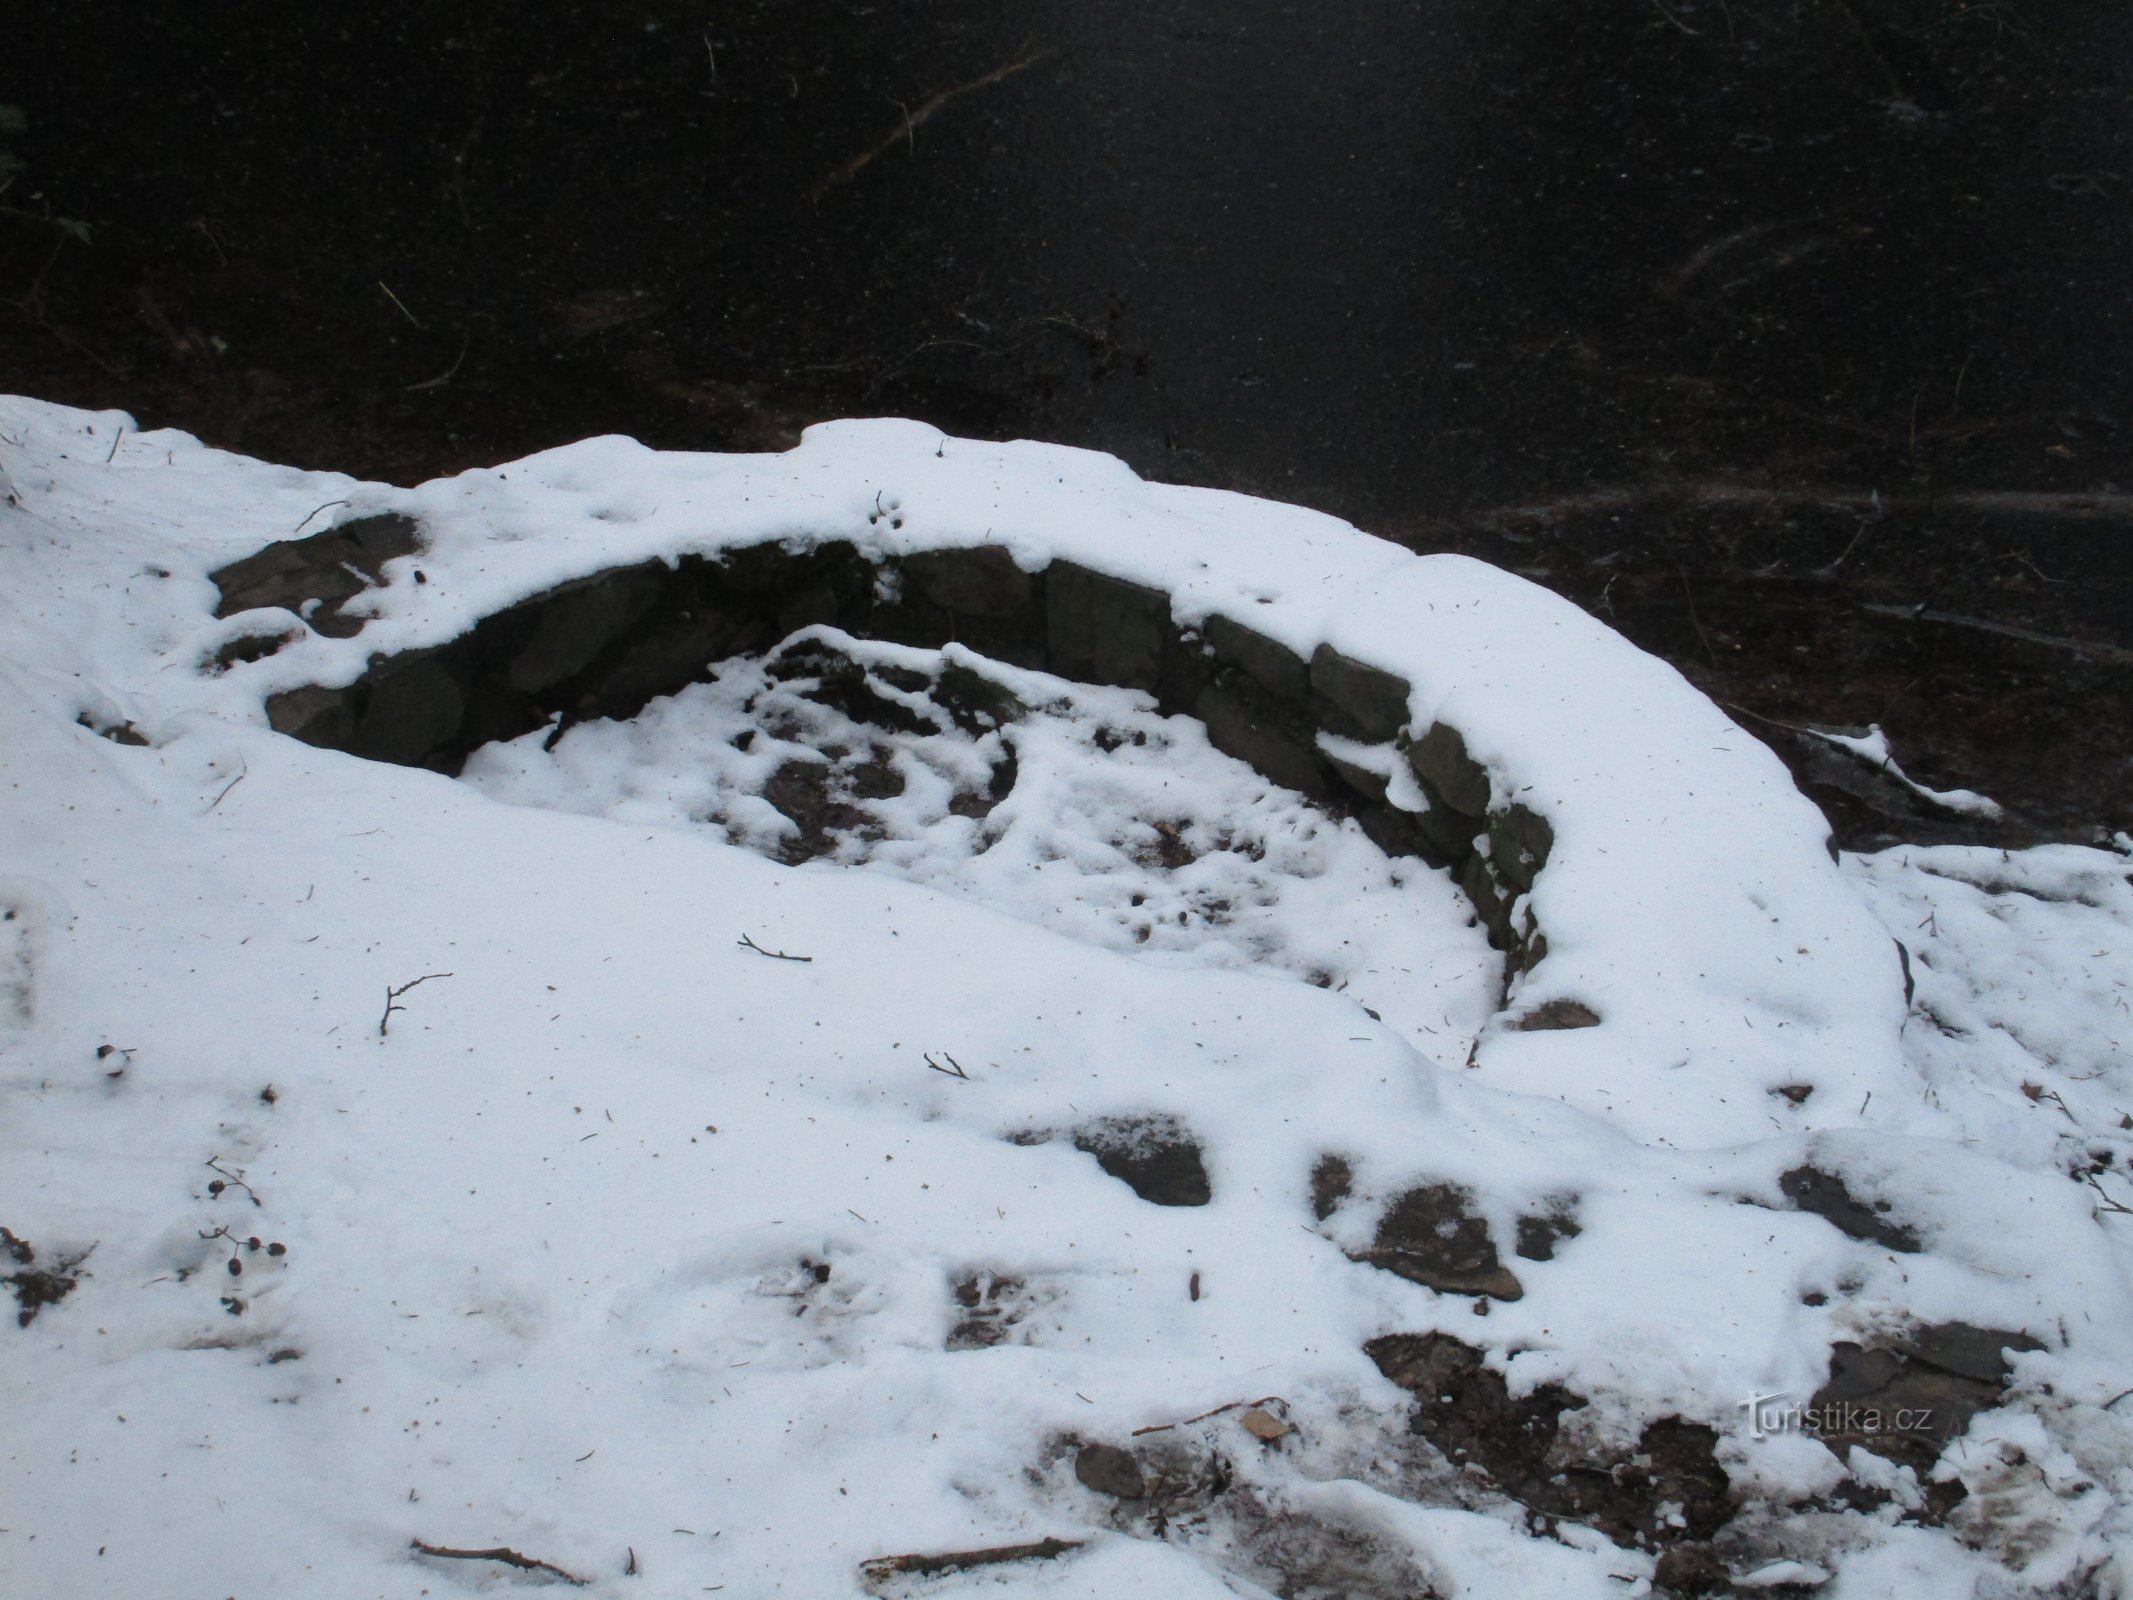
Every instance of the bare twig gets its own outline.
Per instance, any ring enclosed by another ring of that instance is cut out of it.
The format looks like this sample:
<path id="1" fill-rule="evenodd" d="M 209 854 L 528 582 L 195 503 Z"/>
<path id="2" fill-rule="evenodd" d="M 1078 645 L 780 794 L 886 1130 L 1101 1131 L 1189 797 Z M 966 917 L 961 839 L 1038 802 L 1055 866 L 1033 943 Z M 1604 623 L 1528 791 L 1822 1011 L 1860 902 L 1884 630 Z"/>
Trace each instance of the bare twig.
<path id="1" fill-rule="evenodd" d="M 750 937 L 745 934 L 739 939 L 738 944 L 768 958 L 772 959 L 802 963 L 811 963 L 814 957 L 797 955 L 769 950 L 754 943 Z"/>
<path id="2" fill-rule="evenodd" d="M 110 451 L 107 456 L 105 465 L 112 463 L 127 431 L 123 424 L 117 430 Z"/>
<path id="3" fill-rule="evenodd" d="M 574 1586 L 586 1587 L 589 1582 L 550 1562 L 529 1557 L 505 1547 L 482 1549 L 463 1549 L 438 1546 L 416 1539 L 411 1541 L 411 1548 L 424 1555 L 441 1559 L 492 1561 L 524 1570 L 549 1573 Z"/>
<path id="4" fill-rule="evenodd" d="M 946 1067 L 936 1062 L 930 1052 L 924 1054 L 923 1059 L 928 1068 L 942 1074 L 971 1082 L 968 1074 L 951 1055 L 943 1050 L 942 1057 L 947 1063 Z"/>
<path id="5" fill-rule="evenodd" d="M 449 978 L 455 974 L 444 972 L 424 975 L 403 985 L 388 988 L 385 1007 L 380 1020 L 379 1032 L 381 1039 L 387 1036 L 390 1015 L 408 1009 L 396 1003 L 400 997 L 422 983 L 438 978 Z"/>
<path id="6" fill-rule="evenodd" d="M 211 812 L 215 809 L 232 789 L 248 775 L 248 770 L 241 770 L 216 796 L 204 813 Z"/>
<path id="7" fill-rule="evenodd" d="M 861 1572 L 869 1581 L 877 1582 L 893 1576 L 937 1574 L 1029 1560 L 1051 1560 L 1082 1547 L 1085 1541 L 1049 1537 L 1033 1543 L 933 1554 L 909 1554 L 877 1558 L 862 1563 Z"/>
<path id="8" fill-rule="evenodd" d="M 292 537 L 317 516 L 322 512 L 336 506 L 344 506 L 350 503 L 347 499 L 339 499 L 327 502 L 317 507 L 298 523 L 291 533 Z"/>
<path id="9" fill-rule="evenodd" d="M 1233 1410 L 1261 1407 L 1271 1404 L 1279 1405 L 1286 1411 L 1290 1403 L 1278 1395 L 1270 1395 L 1257 1399 L 1243 1400 L 1227 1403 L 1195 1416 L 1171 1423 L 1146 1426 L 1133 1431 L 1132 1438 L 1187 1426 Z"/>
<path id="10" fill-rule="evenodd" d="M 208 1186 L 210 1194 L 218 1196 L 226 1189 L 232 1186 L 243 1189 L 255 1207 L 262 1207 L 263 1203 L 257 1193 L 244 1179 L 241 1172 L 230 1170 L 220 1166 L 219 1156 L 208 1159 L 204 1164 L 219 1175 L 219 1179 Z"/>
<path id="11" fill-rule="evenodd" d="M 853 159 L 816 185 L 810 197 L 818 201 L 835 189 L 849 182 L 874 161 L 901 141 L 915 143 L 915 129 L 955 99 L 1003 80 L 1045 59 L 1051 52 L 1047 50 L 1019 58 L 964 84 L 939 92 L 913 109 L 904 109 L 900 125 L 877 144 Z"/>

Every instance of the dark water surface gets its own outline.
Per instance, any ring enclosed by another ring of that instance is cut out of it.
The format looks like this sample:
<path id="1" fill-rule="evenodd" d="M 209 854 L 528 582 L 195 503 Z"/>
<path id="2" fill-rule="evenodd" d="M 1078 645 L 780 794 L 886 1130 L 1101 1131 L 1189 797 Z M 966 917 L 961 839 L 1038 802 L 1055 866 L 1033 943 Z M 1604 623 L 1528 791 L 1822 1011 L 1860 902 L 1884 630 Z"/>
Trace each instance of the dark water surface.
<path id="1" fill-rule="evenodd" d="M 1666 656 L 1787 751 L 1851 840 L 1955 835 L 1879 793 L 1850 797 L 1781 724 L 1883 722 L 1915 776 L 1990 791 L 2022 813 L 1990 838 L 2083 837 L 2133 819 L 2133 7 L 2104 0 L 1511 0 L 754 4 L 307 6 L 250 1 L 108 10 L 17 0 L 0 43 L 0 102 L 26 114 L 0 144 L 23 164 L 0 211 L 0 387 L 135 413 L 262 456 L 408 481 L 609 430 L 677 448 L 776 448 L 821 416 L 893 412 L 974 435 L 1044 437 L 1116 451 L 1146 475 L 1308 501 L 1419 549 L 1466 549 L 1549 582 Z"/>

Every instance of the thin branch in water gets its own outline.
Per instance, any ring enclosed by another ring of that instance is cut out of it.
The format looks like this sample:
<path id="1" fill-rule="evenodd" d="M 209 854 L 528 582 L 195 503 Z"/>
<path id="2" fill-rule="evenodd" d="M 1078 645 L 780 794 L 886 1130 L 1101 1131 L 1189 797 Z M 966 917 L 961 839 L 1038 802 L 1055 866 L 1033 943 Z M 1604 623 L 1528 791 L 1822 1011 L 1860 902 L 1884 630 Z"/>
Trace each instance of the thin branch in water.
<path id="1" fill-rule="evenodd" d="M 407 392 L 421 392 L 444 387 L 459 370 L 469 349 L 471 336 L 470 330 L 463 330 L 462 344 L 457 356 L 449 368 L 439 376 L 407 386 Z"/>
<path id="2" fill-rule="evenodd" d="M 750 937 L 744 934 L 737 942 L 741 946 L 771 959 L 801 963 L 811 963 L 814 958 L 810 956 L 797 955 L 769 950 L 754 943 Z"/>
<path id="3" fill-rule="evenodd" d="M 382 280 L 377 280 L 377 285 L 388 300 L 418 331 L 426 331 L 406 305 L 400 299 Z"/>
<path id="4" fill-rule="evenodd" d="M 818 201 L 834 190 L 849 182 L 874 161 L 901 141 L 909 143 L 915 148 L 915 129 L 955 99 L 1003 80 L 1043 60 L 1053 52 L 1046 50 L 1014 60 L 964 84 L 939 92 L 920 104 L 915 110 L 904 108 L 901 124 L 878 143 L 834 172 L 815 186 L 810 197 Z"/>

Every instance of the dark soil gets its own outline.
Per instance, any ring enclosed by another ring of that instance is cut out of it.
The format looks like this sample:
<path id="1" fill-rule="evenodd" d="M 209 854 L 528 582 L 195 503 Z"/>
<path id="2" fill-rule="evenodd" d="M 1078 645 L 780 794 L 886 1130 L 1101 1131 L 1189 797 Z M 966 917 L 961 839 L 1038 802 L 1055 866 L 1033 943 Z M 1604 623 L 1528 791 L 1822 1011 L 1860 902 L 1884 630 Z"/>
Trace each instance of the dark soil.
<path id="1" fill-rule="evenodd" d="M 1418 549 L 1477 553 L 1546 582 L 1661 654 L 1786 751 L 1850 843 L 1899 837 L 2080 838 L 2133 821 L 2133 565 L 2122 558 L 2133 515 L 2132 10 L 2099 4 L 2016 11 L 1927 0 L 1686 0 L 1663 7 L 1453 0 L 1431 6 L 895 0 L 832 12 L 755 0 L 317 11 L 239 0 L 128 19 L 34 0 L 10 12 L 0 102 L 24 113 L 1 137 L 0 386 L 172 425 L 271 459 L 409 482 L 611 430 L 667 447 L 775 449 L 823 416 L 898 413 L 972 435 L 1045 437 L 1116 451 L 1145 474 L 1312 502 Z M 1992 828 L 1948 819 L 1796 748 L 1786 723 L 1885 724 L 1914 777 L 1994 794 L 2018 814 Z"/>

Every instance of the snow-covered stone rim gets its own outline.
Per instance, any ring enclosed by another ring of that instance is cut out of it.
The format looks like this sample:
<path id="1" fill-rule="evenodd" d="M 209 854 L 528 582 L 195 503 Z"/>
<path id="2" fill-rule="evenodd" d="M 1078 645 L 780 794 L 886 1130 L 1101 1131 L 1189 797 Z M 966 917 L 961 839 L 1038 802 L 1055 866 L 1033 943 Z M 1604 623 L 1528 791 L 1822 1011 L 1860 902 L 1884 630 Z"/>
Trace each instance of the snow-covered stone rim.
<path id="1" fill-rule="evenodd" d="M 1501 1087 L 1558 1093 L 1643 1138 L 1701 1144 L 1850 1123 L 1859 1097 L 1894 1069 L 1902 1002 L 1897 953 L 1835 871 L 1824 821 L 1771 754 L 1670 668 L 1542 588 L 1461 556 L 1415 556 L 1318 513 L 1229 494 L 1143 483 L 1115 459 L 1060 447 L 956 441 L 915 423 L 826 423 L 783 456 L 680 455 L 601 438 L 405 491 L 359 486 L 307 560 L 283 545 L 219 570 L 223 618 L 205 639 L 242 716 L 266 713 L 279 731 L 371 758 L 450 769 L 474 746 L 564 717 L 623 715 L 702 676 L 706 664 L 817 622 L 914 645 L 958 641 L 1016 664 L 1145 691 L 1272 780 L 1351 810 L 1381 845 L 1451 867 L 1507 960 L 1505 1005 L 1470 1059 Z M 313 577 L 321 557 L 353 580 L 323 601 Z M 1693 1097 L 1658 1088 L 1676 1070 L 1699 1080 Z"/>

